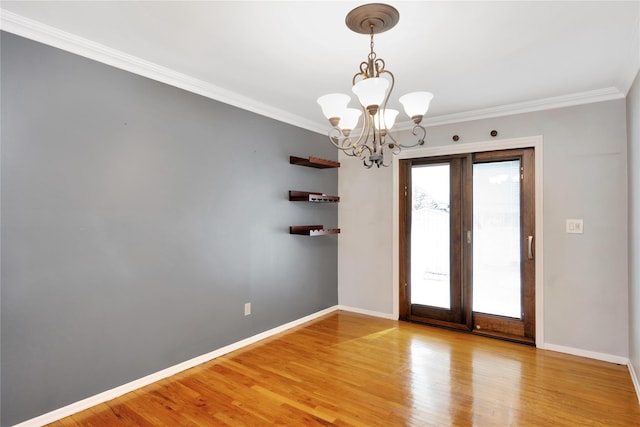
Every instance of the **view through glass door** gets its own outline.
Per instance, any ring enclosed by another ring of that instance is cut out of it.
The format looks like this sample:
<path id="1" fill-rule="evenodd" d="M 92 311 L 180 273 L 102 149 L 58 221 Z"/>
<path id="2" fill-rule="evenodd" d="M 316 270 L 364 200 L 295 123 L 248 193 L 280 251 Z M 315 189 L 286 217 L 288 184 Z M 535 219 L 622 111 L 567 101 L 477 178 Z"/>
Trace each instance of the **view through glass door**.
<path id="1" fill-rule="evenodd" d="M 535 287 L 533 243 L 534 235 L 534 208 L 533 149 L 512 150 L 441 157 L 404 160 L 400 162 L 402 193 L 406 195 L 401 202 L 401 277 L 400 314 L 403 319 L 469 330 L 479 333 L 533 343 L 535 326 L 534 291 Z"/>

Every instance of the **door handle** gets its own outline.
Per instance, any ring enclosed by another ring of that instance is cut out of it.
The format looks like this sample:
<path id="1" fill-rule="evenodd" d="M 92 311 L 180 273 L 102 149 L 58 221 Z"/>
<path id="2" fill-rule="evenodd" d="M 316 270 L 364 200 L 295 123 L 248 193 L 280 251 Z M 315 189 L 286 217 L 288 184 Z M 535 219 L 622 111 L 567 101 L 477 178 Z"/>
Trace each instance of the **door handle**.
<path id="1" fill-rule="evenodd" d="M 533 237 L 534 236 L 530 235 L 528 237 L 528 259 L 531 260 L 533 259 Z"/>

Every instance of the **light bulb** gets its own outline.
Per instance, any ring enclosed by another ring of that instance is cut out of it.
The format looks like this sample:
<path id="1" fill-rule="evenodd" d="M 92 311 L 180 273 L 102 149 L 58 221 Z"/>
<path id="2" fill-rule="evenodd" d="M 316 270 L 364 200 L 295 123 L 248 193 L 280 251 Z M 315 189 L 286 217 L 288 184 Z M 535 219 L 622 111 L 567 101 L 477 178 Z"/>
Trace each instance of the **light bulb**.
<path id="1" fill-rule="evenodd" d="M 323 113 L 327 119 L 331 120 L 341 118 L 344 112 L 347 108 L 347 104 L 349 103 L 350 99 L 349 95 L 338 93 L 334 93 L 330 94 L 324 95 L 317 99 L 317 103 L 321 106 Z"/>
<path id="2" fill-rule="evenodd" d="M 399 98 L 399 100 L 402 104 L 407 115 L 415 121 L 419 118 L 418 123 L 426 113 L 428 111 L 429 105 L 434 96 L 431 92 L 412 92 Z"/>
<path id="3" fill-rule="evenodd" d="M 389 86 L 389 81 L 383 78 L 376 77 L 378 78 L 369 78 L 359 81 L 353 86 L 352 91 L 357 95 L 361 105 L 369 110 L 371 114 L 374 114 L 378 107 L 381 105 L 385 98 L 386 91 Z M 371 113 L 370 107 L 376 107 L 373 113 Z"/>
<path id="4" fill-rule="evenodd" d="M 384 129 L 391 130 L 399 113 L 399 111 L 392 109 L 381 110 L 383 114 L 380 118 L 380 110 L 374 117 L 374 125 L 377 130 Z"/>
<path id="5" fill-rule="evenodd" d="M 344 110 L 344 111 L 339 124 L 340 128 L 344 130 L 353 130 L 356 126 L 362 113 L 360 109 L 348 108 Z"/>

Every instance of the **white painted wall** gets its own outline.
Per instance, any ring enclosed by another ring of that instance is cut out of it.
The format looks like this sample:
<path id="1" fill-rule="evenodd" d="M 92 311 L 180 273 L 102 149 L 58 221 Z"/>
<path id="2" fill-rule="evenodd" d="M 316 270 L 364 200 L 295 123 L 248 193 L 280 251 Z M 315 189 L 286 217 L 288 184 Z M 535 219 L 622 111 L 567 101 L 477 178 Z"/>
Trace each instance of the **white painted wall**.
<path id="1" fill-rule="evenodd" d="M 628 155 L 629 187 L 628 191 L 629 197 L 629 308 L 630 315 L 629 322 L 629 359 L 634 375 L 636 390 L 640 400 L 640 272 L 640 74 L 638 74 L 627 96 Z"/>
<path id="2" fill-rule="evenodd" d="M 451 139 L 454 134 L 461 136 L 458 144 L 490 140 L 489 132 L 494 129 L 500 133 L 496 139 L 510 139 L 539 135 L 544 139 L 543 165 L 544 269 L 543 283 L 545 344 L 623 358 L 628 357 L 627 196 L 627 150 L 625 100 L 613 100 L 599 103 L 428 128 L 428 145 L 435 146 L 454 144 Z M 342 231 L 339 244 L 339 304 L 391 315 L 397 302 L 393 290 L 393 227 L 398 227 L 393 222 L 393 173 L 389 170 L 366 170 L 355 160 L 342 158 L 339 179 L 340 196 L 339 221 Z M 585 231 L 583 235 L 565 234 L 566 218 L 583 218 Z"/>
<path id="3" fill-rule="evenodd" d="M 341 154 L 339 158 L 341 163 L 338 182 L 340 201 L 338 214 L 341 231 L 338 243 L 338 304 L 372 312 L 376 314 L 390 316 L 393 312 L 393 288 L 386 285 L 392 283 L 392 260 L 393 206 L 391 202 L 393 191 L 392 182 L 393 176 L 391 168 L 374 168 L 367 170 L 358 160 Z"/>

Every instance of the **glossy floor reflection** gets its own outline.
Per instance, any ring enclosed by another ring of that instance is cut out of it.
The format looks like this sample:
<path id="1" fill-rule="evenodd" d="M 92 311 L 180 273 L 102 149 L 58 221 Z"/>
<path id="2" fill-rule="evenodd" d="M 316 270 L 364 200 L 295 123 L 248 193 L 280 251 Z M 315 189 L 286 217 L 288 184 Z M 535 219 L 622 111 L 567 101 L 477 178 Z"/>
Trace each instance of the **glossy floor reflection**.
<path id="1" fill-rule="evenodd" d="M 640 426 L 640 408 L 627 367 L 543 350 L 502 341 L 413 324 L 342 312 L 338 312 L 217 359 L 52 424 L 58 426 L 170 425 L 201 426 L 326 425 L 351 426 Z"/>

